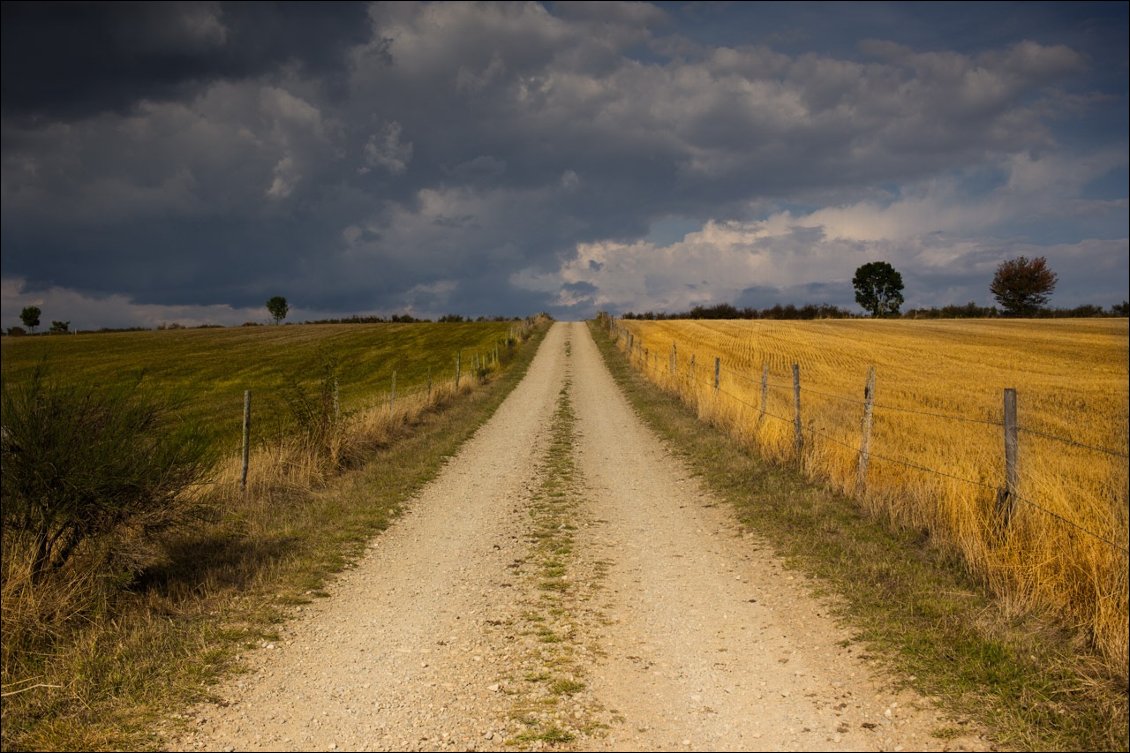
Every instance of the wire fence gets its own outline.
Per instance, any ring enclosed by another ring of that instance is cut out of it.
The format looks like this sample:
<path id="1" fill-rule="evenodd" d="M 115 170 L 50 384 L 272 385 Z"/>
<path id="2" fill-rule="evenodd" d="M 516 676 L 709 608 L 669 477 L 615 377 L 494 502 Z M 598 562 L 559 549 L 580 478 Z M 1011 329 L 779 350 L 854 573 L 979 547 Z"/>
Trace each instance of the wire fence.
<path id="1" fill-rule="evenodd" d="M 328 381 L 321 385 L 321 393 L 310 397 L 298 391 L 292 398 L 297 404 L 290 406 L 295 418 L 310 434 L 319 435 L 346 430 L 347 416 L 376 411 L 387 411 L 388 416 L 392 417 L 398 403 L 403 406 L 411 402 L 431 404 L 433 399 L 448 388 L 452 388 L 457 392 L 469 380 L 482 380 L 490 373 L 501 370 L 516 354 L 518 345 L 529 337 L 534 326 L 529 319 L 521 325 L 512 328 L 505 339 L 501 338 L 487 348 L 482 344 L 458 349 L 453 354 L 451 364 L 453 370 L 450 376 L 434 379 L 429 367 L 426 380 L 406 386 L 402 382 L 398 391 L 397 370 L 390 371 L 387 391 L 378 391 L 369 395 L 362 404 L 347 412 L 342 411 L 337 376 L 327 374 Z M 244 390 L 239 485 L 241 490 L 247 490 L 252 443 L 252 389 Z"/>
<path id="2" fill-rule="evenodd" d="M 720 358 L 716 358 L 713 378 L 703 379 L 696 374 L 694 355 L 683 378 L 705 387 L 737 404 L 783 423 L 796 425 L 801 432 L 799 414 L 791 418 L 771 412 L 764 403 L 757 405 L 723 387 L 720 378 Z M 1130 556 L 1130 548 L 1083 526 L 1027 496 L 1018 494 L 1014 488 L 1007 488 L 1010 503 L 1024 504 L 1110 547 L 1123 555 Z M 1002 493 L 1002 486 L 964 477 L 922 464 L 868 450 L 864 452 L 868 458 L 995 492 Z M 1007 432 L 1007 421 L 975 418 L 872 402 L 869 407 L 878 410 L 918 415 L 938 419 L 997 427 Z M 1121 459 L 1129 458 L 1126 452 L 1079 441 L 1072 438 L 1015 425 L 1015 431 L 1035 436 L 1067 446 L 1090 451 Z M 803 432 L 810 436 L 841 446 L 854 453 L 864 453 L 859 446 L 842 440 L 810 424 Z M 761 388 L 763 394 L 768 391 L 800 395 L 799 381 L 793 387 L 776 384 L 767 384 L 763 376 L 760 386 L 755 378 L 738 374 L 739 380 Z M 866 407 L 869 400 L 815 389 L 807 385 L 803 387 L 804 394 L 814 394 L 833 400 Z M 645 367 L 651 371 L 652 353 L 633 337 L 628 340 L 629 358 L 634 350 L 643 358 Z M 670 362 L 670 376 L 676 377 L 677 360 L 673 351 Z M 612 323 L 612 335 L 619 340 L 626 332 Z"/>
<path id="3" fill-rule="evenodd" d="M 992 426 L 1004 428 L 1004 421 L 975 418 L 954 414 L 940 413 L 884 403 L 872 403 L 873 408 L 886 411 L 917 415 L 957 422 Z M 1078 448 L 1090 450 L 1122 459 L 1130 459 L 1130 455 L 1126 452 L 1081 442 L 1075 439 L 1018 425 L 1018 431 Z M 865 405 L 867 400 L 828 392 L 805 386 L 805 394 L 813 394 L 849 404 Z M 768 389 L 783 392 L 791 392 L 791 386 L 769 385 Z M 753 384 L 758 384 L 754 379 L 747 377 L 739 377 Z"/>

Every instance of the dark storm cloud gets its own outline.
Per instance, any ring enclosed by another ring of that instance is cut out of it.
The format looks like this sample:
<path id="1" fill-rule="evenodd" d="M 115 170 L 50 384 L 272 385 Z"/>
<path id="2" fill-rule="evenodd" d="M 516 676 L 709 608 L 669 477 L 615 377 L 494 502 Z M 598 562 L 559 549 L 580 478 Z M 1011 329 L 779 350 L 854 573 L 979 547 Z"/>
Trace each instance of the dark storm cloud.
<path id="1" fill-rule="evenodd" d="M 226 4 L 189 2 L 113 3 L 4 2 L 2 6 L 2 104 L 5 116 L 75 119 L 106 111 L 127 111 L 141 99 L 171 100 L 186 97 L 214 80 L 251 77 L 275 70 L 285 64 L 296 64 L 311 74 L 334 76 L 343 73 L 343 52 L 351 45 L 366 40 L 368 32 L 364 5 L 348 3 L 312 3 L 262 2 Z"/>
<path id="2" fill-rule="evenodd" d="M 966 6 L 965 17 L 940 19 L 936 6 L 868 4 L 862 9 L 798 5 L 654 6 L 642 3 L 188 4 L 3 5 L 3 268 L 6 305 L 58 289 L 145 305 L 233 306 L 233 318 L 281 293 L 307 311 L 521 314 L 544 309 L 575 315 L 599 308 L 676 308 L 726 299 L 850 303 L 842 288 L 855 264 L 885 256 L 940 295 L 963 295 L 981 275 L 976 253 L 995 259 L 1041 241 L 1108 254 L 1126 234 L 1125 27 L 1111 26 L 1109 5 L 1044 7 L 1009 22 L 1001 7 Z"/>

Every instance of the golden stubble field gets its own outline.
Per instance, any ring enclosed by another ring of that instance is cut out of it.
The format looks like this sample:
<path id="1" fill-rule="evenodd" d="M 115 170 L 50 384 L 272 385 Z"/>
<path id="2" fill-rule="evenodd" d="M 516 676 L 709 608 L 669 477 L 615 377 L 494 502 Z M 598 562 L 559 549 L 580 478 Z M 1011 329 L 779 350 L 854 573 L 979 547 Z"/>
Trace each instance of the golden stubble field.
<path id="1" fill-rule="evenodd" d="M 618 344 L 651 380 L 679 394 L 704 419 L 722 425 L 743 442 L 780 462 L 799 462 L 805 473 L 856 497 L 873 513 L 925 531 L 938 545 L 958 551 L 972 571 L 1018 612 L 1049 610 L 1079 627 L 1109 664 L 1125 673 L 1127 662 L 1127 504 L 1128 328 L 1126 320 L 907 320 L 733 321 L 711 320 L 617 321 Z M 1003 394 L 1006 387 L 1017 390 L 1018 482 L 1007 522 L 996 497 L 1005 484 Z M 862 479 L 859 474 L 865 387 L 871 366 L 876 375 L 868 466 Z M 797 457 L 793 364 L 799 366 L 803 447 Z M 716 357 L 720 382 L 714 386 Z"/>

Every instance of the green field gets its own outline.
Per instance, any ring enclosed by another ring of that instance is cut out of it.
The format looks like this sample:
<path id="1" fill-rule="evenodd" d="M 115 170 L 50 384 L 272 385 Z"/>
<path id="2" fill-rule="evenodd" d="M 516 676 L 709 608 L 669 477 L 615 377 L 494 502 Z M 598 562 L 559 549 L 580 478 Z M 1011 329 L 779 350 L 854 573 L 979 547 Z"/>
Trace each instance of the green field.
<path id="1" fill-rule="evenodd" d="M 236 451 L 241 440 L 244 390 L 252 390 L 253 440 L 265 440 L 285 431 L 291 417 L 284 397 L 296 384 L 312 394 L 324 380 L 328 363 L 335 363 L 342 411 L 357 410 L 387 398 L 394 370 L 398 394 L 423 388 L 430 376 L 437 383 L 454 378 L 457 352 L 462 354 L 462 375 L 470 377 L 474 356 L 485 357 L 497 347 L 505 355 L 504 340 L 521 322 L 306 324 L 298 325 L 170 330 L 1 338 L 3 386 L 10 390 L 29 378 L 38 364 L 45 363 L 49 379 L 62 383 L 101 387 L 134 382 L 140 377 L 139 390 L 179 400 L 178 417 L 199 422 L 224 451 Z"/>

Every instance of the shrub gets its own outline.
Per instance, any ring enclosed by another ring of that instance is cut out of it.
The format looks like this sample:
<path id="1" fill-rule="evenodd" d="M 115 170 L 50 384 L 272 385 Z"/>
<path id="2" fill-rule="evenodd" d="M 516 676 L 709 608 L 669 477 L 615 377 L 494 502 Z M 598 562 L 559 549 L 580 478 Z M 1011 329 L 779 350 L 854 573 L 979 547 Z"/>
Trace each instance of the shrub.
<path id="1" fill-rule="evenodd" d="M 30 547 L 32 584 L 61 569 L 85 544 L 101 544 L 103 563 L 113 566 L 127 561 L 109 540 L 126 530 L 143 541 L 181 521 L 195 506 L 186 492 L 207 478 L 216 457 L 200 431 L 171 421 L 173 405 L 144 398 L 135 384 L 120 388 L 100 390 L 58 385 L 48 380 L 42 363 L 28 382 L 15 387 L 3 385 L 0 451 L 2 458 L 2 523 L 6 545 L 14 535 Z"/>

